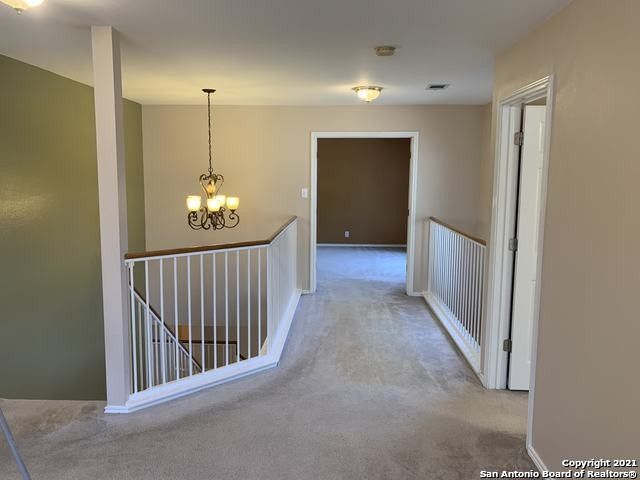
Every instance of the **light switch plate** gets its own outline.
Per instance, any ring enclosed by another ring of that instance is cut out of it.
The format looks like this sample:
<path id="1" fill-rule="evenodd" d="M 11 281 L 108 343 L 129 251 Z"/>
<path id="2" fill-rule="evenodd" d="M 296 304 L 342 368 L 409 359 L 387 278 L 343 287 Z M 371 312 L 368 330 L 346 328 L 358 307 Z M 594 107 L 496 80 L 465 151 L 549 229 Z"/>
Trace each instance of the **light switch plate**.
<path id="1" fill-rule="evenodd" d="M 301 191 L 301 197 L 304 198 L 308 198 L 308 188 L 302 188 Z"/>
<path id="2" fill-rule="evenodd" d="M 346 238 L 350 238 L 350 231 L 345 231 L 344 233 L 344 237 Z"/>

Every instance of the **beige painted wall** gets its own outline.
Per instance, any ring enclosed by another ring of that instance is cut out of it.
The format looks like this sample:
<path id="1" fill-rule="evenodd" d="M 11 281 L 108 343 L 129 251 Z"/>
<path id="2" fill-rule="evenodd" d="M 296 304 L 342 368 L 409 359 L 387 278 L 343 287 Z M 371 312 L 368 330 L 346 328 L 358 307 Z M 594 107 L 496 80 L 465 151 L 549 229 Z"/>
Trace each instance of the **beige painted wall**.
<path id="1" fill-rule="evenodd" d="M 533 427 L 533 446 L 547 466 L 558 469 L 562 458 L 638 458 L 640 454 L 640 416 L 637 411 L 640 394 L 640 294 L 640 251 L 637 246 L 640 235 L 640 145 L 637 140 L 640 108 L 640 56 L 639 2 L 635 0 L 577 0 L 496 60 L 494 103 L 522 86 L 552 73 L 557 77 L 551 141 L 541 289 L 541 300 Z"/>
<path id="2" fill-rule="evenodd" d="M 234 231 L 212 233 L 191 231 L 186 224 L 185 195 L 198 192 L 197 178 L 207 167 L 206 108 L 201 106 L 143 106 L 143 123 L 147 248 L 151 249 L 212 243 L 261 235 L 290 214 L 299 216 L 299 255 L 298 262 L 300 287 L 307 288 L 309 279 L 309 200 L 301 198 L 300 189 L 310 185 L 310 139 L 312 131 L 420 131 L 417 204 L 415 290 L 424 289 L 424 264 L 422 244 L 424 216 L 434 215 L 475 234 L 480 202 L 480 153 L 483 113 L 482 106 L 386 106 L 364 105 L 353 107 L 213 107 L 215 169 L 226 176 L 225 193 L 237 193 L 241 198 L 241 226 Z"/>
<path id="3" fill-rule="evenodd" d="M 490 103 L 483 107 L 482 116 L 482 130 L 480 166 L 480 207 L 477 227 L 478 235 L 485 240 L 490 237 L 492 200 L 493 188 L 493 160 L 492 135 L 491 137 L 493 116 L 492 104 Z"/>

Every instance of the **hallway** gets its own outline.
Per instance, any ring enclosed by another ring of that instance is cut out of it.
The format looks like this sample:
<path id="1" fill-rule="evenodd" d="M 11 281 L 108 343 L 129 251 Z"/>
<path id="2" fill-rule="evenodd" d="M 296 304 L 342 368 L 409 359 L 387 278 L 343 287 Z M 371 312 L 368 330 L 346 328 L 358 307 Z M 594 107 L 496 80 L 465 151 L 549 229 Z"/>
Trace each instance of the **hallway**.
<path id="1" fill-rule="evenodd" d="M 404 295 L 405 252 L 387 248 L 318 248 L 318 293 L 302 297 L 280 367 L 128 416 L 104 415 L 104 402 L 0 401 L 34 479 L 274 479 L 468 479 L 479 478 L 480 469 L 534 469 L 525 451 L 526 394 L 485 390 L 431 316 L 422 298 Z M 19 478 L 4 442 L 0 446 L 0 478 Z"/>

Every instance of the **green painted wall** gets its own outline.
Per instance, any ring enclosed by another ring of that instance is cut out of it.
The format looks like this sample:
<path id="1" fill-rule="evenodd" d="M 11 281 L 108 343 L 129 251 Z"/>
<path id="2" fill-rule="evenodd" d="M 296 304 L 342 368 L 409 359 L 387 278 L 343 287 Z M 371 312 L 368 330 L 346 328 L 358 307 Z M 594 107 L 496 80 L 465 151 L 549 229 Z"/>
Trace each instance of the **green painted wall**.
<path id="1" fill-rule="evenodd" d="M 46 71 L 0 55 L 0 398 L 105 399 L 104 344 L 101 287 L 95 124 L 92 88 Z M 139 251 L 145 247 L 141 106 L 126 100 L 124 106 L 130 249 Z"/>

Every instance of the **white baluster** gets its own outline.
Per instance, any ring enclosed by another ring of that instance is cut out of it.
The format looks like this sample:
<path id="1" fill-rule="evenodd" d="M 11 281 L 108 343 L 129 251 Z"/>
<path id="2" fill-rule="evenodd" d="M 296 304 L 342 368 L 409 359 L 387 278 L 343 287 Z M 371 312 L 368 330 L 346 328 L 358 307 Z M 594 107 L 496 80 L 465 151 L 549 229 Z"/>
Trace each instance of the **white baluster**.
<path id="1" fill-rule="evenodd" d="M 225 365 L 229 365 L 229 320 L 228 289 L 228 253 L 229 252 L 225 251 Z"/>
<path id="2" fill-rule="evenodd" d="M 173 272 L 174 276 L 173 280 L 174 286 L 174 327 L 175 325 L 174 333 L 177 341 L 175 343 L 175 354 L 176 362 L 175 366 L 176 372 L 176 380 L 180 378 L 180 371 L 179 352 L 179 332 L 178 309 L 178 298 L 177 275 L 177 257 L 173 257 Z"/>
<path id="3" fill-rule="evenodd" d="M 250 285 L 251 271 L 251 251 L 250 248 L 247 252 L 247 325 L 248 331 L 247 335 L 248 343 L 248 354 L 246 358 L 251 359 L 251 289 Z"/>
<path id="4" fill-rule="evenodd" d="M 159 261 L 160 281 L 160 322 L 162 323 L 161 327 L 161 357 L 162 379 L 163 384 L 167 382 L 166 373 L 167 366 L 166 365 L 166 341 L 165 328 L 164 321 L 165 323 L 164 306 L 164 290 L 163 267 L 163 260 L 162 257 Z"/>
<path id="5" fill-rule="evenodd" d="M 470 337 L 472 331 L 470 317 L 470 285 L 469 278 L 470 280 L 469 246 L 469 241 L 463 238 L 463 313 L 466 333 Z"/>
<path id="6" fill-rule="evenodd" d="M 136 340 L 137 334 L 136 330 L 135 307 L 134 280 L 134 263 L 129 263 L 129 280 L 130 300 L 131 322 L 131 334 L 132 348 L 133 388 L 134 393 L 138 392 L 137 365 L 137 357 Z"/>
<path id="7" fill-rule="evenodd" d="M 200 315 L 201 331 L 201 360 L 202 372 L 206 371 L 205 354 L 205 339 L 204 316 L 204 273 L 203 258 L 203 254 L 200 254 L 200 302 L 201 310 L 200 308 L 201 317 Z"/>
<path id="8" fill-rule="evenodd" d="M 214 252 L 212 255 L 212 267 L 213 271 L 212 284 L 213 308 L 213 368 L 216 369 L 218 364 L 217 359 L 217 297 L 216 274 L 216 255 Z"/>
<path id="9" fill-rule="evenodd" d="M 262 350 L 262 331 L 261 324 L 262 300 L 261 277 L 261 256 L 262 248 L 258 248 L 258 265 L 257 269 L 258 293 L 258 355 L 260 355 Z"/>
<path id="10" fill-rule="evenodd" d="M 153 360 L 151 347 L 152 335 L 149 314 L 149 282 L 148 261 L 144 260 L 145 274 L 145 323 L 146 337 L 147 371 L 147 386 L 149 387 L 153 386 L 153 380 L 152 376 L 153 372 Z"/>
<path id="11" fill-rule="evenodd" d="M 189 375 L 192 376 L 193 374 L 193 356 L 192 333 L 192 310 L 191 287 L 191 277 L 190 256 L 187 256 L 187 288 L 188 310 L 188 341 L 189 349 L 188 353 L 189 357 Z"/>
<path id="12" fill-rule="evenodd" d="M 236 252 L 236 362 L 240 362 L 240 260 L 239 249 Z"/>

